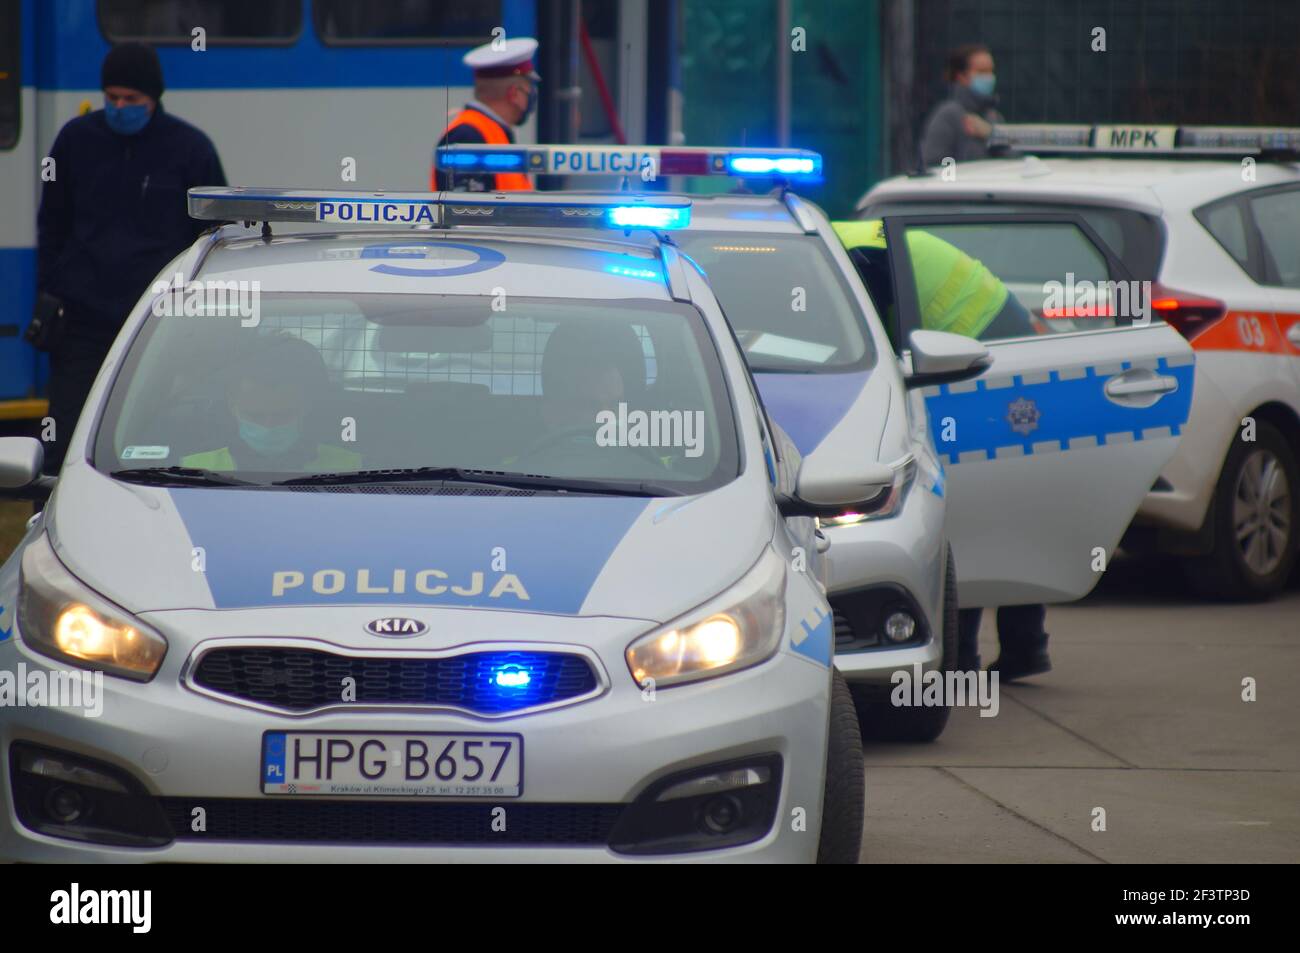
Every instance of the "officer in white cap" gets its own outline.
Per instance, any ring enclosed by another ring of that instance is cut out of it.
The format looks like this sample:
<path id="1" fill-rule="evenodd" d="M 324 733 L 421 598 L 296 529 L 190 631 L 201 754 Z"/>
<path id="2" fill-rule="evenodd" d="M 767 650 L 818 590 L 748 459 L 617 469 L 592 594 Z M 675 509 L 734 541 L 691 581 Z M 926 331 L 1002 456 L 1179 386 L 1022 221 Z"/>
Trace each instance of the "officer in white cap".
<path id="1" fill-rule="evenodd" d="M 525 123 L 535 107 L 540 76 L 535 72 L 533 58 L 539 42 L 530 36 L 486 43 L 470 51 L 463 58 L 463 63 L 474 71 L 474 97 L 452 120 L 438 142 L 438 146 L 463 143 L 503 145 L 515 142 L 511 127 Z M 454 174 L 437 170 L 436 163 L 430 178 L 433 190 L 530 190 L 534 187 L 530 176 L 520 173 L 472 174 Z"/>

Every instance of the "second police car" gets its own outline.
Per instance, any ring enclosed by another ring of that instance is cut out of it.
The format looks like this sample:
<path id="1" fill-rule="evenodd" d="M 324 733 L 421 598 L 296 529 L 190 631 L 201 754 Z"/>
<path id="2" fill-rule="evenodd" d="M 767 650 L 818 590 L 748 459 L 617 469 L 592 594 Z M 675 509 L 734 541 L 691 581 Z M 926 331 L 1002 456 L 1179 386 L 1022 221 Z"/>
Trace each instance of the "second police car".
<path id="1" fill-rule="evenodd" d="M 896 474 L 864 453 L 807 463 L 764 414 L 743 356 L 702 274 L 664 238 L 623 242 L 621 231 L 685 225 L 690 202 L 663 198 L 330 193 L 196 188 L 191 213 L 208 220 L 263 223 L 263 231 L 228 224 L 208 231 L 134 308 L 96 381 L 57 481 L 41 476 L 41 444 L 25 438 L 0 439 L 0 488 L 48 502 L 0 573 L 0 670 L 21 679 L 28 704 L 0 708 L 0 858 L 27 861 L 625 860 L 670 858 L 856 861 L 863 818 L 863 759 L 852 701 L 833 663 L 832 625 L 813 526 L 816 515 L 894 506 Z"/>
<path id="2" fill-rule="evenodd" d="M 835 617 L 836 663 L 854 690 L 865 731 L 887 738 L 930 741 L 945 728 L 949 707 L 905 704 L 918 675 L 957 670 L 956 608 L 1075 600 L 1091 590 L 1150 485 L 1173 455 L 1192 400 L 1193 351 L 1172 326 L 1128 315 L 1066 335 L 976 342 L 925 329 L 909 235 L 943 227 L 940 218 L 889 217 L 885 271 L 900 292 L 876 303 L 823 212 L 791 191 L 799 182 L 820 177 L 822 158 L 811 151 L 676 147 L 456 147 L 439 150 L 439 161 L 462 170 L 512 165 L 536 173 L 608 175 L 616 164 L 643 177 L 716 175 L 768 183 L 785 180 L 768 194 L 694 195 L 691 223 L 673 239 L 703 268 L 746 353 L 765 405 L 808 461 L 849 468 L 867 460 L 888 467 L 894 476 L 888 503 L 872 512 L 849 509 L 819 521 L 830 546 L 830 603 Z M 1119 279 L 1128 276 L 1104 240 L 1081 217 L 1062 214 L 1042 223 L 1078 273 L 1100 259 Z"/>

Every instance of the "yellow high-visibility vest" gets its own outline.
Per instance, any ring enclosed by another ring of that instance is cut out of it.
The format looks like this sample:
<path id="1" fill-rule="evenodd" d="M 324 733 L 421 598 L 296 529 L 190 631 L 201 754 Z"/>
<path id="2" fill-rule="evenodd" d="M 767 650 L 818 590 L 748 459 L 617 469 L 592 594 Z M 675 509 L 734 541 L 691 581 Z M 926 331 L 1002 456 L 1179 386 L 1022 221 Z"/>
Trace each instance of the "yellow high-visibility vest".
<path id="1" fill-rule="evenodd" d="M 925 231 L 914 228 L 908 230 L 908 243 L 921 311 L 922 328 L 978 337 L 993 320 L 1006 302 L 1009 293 L 1002 281 L 978 261 L 951 244 Z M 882 220 L 832 222 L 833 229 L 848 250 L 864 247 L 886 249 L 886 241 Z"/>

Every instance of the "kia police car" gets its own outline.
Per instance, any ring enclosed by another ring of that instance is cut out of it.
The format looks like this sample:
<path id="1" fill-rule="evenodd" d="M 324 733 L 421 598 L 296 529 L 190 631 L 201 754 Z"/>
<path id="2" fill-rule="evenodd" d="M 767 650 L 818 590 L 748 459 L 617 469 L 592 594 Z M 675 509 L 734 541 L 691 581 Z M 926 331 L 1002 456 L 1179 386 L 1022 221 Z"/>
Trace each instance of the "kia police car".
<path id="1" fill-rule="evenodd" d="M 1095 290 L 1122 270 L 1138 282 L 1153 316 L 1186 337 L 1196 355 L 1195 396 L 1178 451 L 1153 482 L 1123 543 L 1127 548 L 1178 554 L 1198 591 L 1236 599 L 1264 598 L 1285 586 L 1300 546 L 1300 165 L 1300 129 L 1008 125 L 996 127 L 991 145 L 1027 155 L 962 163 L 959 168 L 891 179 L 872 188 L 858 203 L 861 218 L 926 215 L 939 235 L 1016 282 L 1017 294 L 1038 317 L 1037 330 L 1048 340 L 1072 341 L 1113 323 L 1114 302 Z M 1081 256 L 1059 238 L 1056 223 L 1064 213 L 1081 219 L 1114 249 L 1117 263 L 1092 252 Z M 1061 290 L 1056 302 L 1044 291 L 1047 284 Z M 1179 399 L 1151 390 L 1153 400 Z"/>
<path id="2" fill-rule="evenodd" d="M 870 512 L 851 507 L 819 521 L 829 545 L 830 597 L 835 619 L 836 662 L 855 692 L 865 729 L 888 738 L 931 740 L 942 731 L 950 711 L 944 706 L 898 707 L 889 700 L 900 676 L 957 669 L 956 590 L 964 607 L 1074 600 L 1089 592 L 1099 577 L 1097 550 L 1109 555 L 1152 482 L 1173 454 L 1191 399 L 1193 353 L 1185 340 L 1169 327 L 1123 321 L 1070 339 L 984 342 L 922 328 L 911 259 L 905 234 L 927 223 L 890 219 L 887 261 L 903 292 L 877 307 L 823 213 L 789 188 L 821 174 L 822 157 L 805 150 L 629 147 L 618 164 L 643 176 L 727 175 L 740 183 L 784 181 L 769 194 L 694 195 L 691 222 L 672 239 L 704 270 L 743 347 L 767 408 L 809 462 L 852 469 L 869 460 L 894 474 L 887 502 Z M 609 174 L 611 147 L 461 145 L 438 150 L 446 167 L 477 171 L 508 162 L 529 172 Z M 1112 254 L 1084 221 L 1065 219 L 1054 236 L 1087 259 Z M 1158 378 L 1163 391 L 1151 394 L 1146 379 Z"/>
<path id="3" fill-rule="evenodd" d="M 832 629 L 813 521 L 820 514 L 892 505 L 894 474 L 867 456 L 808 464 L 764 415 L 743 357 L 702 274 L 665 237 L 625 242 L 624 232 L 685 225 L 690 202 L 674 198 L 338 193 L 212 188 L 189 192 L 196 218 L 261 224 L 216 226 L 171 265 L 131 314 L 96 380 L 57 482 L 41 476 L 41 444 L 25 438 L 0 439 L 0 484 L 7 495 L 49 498 L 0 574 L 0 669 L 22 700 L 0 707 L 0 857 L 18 861 L 857 860 L 863 814 L 863 761 L 852 701 L 832 662 Z M 255 292 L 252 312 L 220 294 Z M 365 347 L 366 361 L 328 352 Z"/>

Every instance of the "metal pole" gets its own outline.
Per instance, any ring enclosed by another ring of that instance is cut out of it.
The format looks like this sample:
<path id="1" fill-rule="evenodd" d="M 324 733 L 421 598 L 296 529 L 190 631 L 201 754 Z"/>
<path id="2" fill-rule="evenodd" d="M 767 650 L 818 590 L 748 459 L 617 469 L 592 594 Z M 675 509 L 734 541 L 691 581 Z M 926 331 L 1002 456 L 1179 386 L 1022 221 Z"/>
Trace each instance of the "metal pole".
<path id="1" fill-rule="evenodd" d="M 777 0 L 776 51 L 776 101 L 775 106 L 777 139 L 779 147 L 788 147 L 790 143 L 791 123 L 791 80 L 792 72 L 790 36 L 792 19 L 792 0 Z"/>

